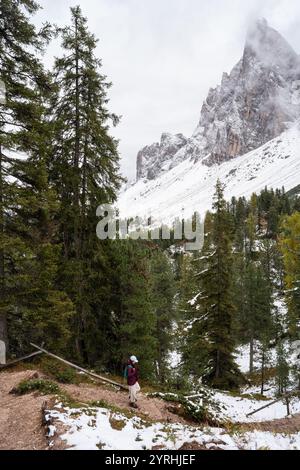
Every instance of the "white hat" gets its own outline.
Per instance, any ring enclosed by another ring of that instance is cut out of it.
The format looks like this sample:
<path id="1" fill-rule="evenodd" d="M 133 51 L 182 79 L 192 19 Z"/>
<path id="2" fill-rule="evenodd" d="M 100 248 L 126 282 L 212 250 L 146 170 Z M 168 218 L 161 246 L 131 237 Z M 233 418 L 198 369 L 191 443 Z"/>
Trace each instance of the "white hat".
<path id="1" fill-rule="evenodd" d="M 130 361 L 134 363 L 138 363 L 138 358 L 137 360 L 136 356 L 132 355 L 130 358 Z"/>

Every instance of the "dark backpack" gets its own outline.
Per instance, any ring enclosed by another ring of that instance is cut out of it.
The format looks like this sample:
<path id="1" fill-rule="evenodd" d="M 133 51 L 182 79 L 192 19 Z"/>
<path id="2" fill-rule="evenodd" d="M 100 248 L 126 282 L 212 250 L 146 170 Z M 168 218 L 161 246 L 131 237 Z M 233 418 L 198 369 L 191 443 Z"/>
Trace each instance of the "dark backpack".
<path id="1" fill-rule="evenodd" d="M 127 379 L 128 377 L 128 368 L 132 368 L 132 365 L 128 364 L 128 366 L 127 364 L 124 370 L 124 378 Z"/>

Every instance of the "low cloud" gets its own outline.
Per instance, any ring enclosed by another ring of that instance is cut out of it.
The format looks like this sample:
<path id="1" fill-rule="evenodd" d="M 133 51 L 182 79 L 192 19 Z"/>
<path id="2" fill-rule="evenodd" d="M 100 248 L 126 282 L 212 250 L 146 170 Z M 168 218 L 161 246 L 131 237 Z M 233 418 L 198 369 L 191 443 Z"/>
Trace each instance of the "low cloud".
<path id="1" fill-rule="evenodd" d="M 299 53 L 300 39 L 300 7 L 299 0 L 252 0 L 248 2 L 240 0 L 152 0 L 41 0 L 42 10 L 35 19 L 38 24 L 46 20 L 62 25 L 69 22 L 69 7 L 79 3 L 88 19 L 90 28 L 100 40 L 99 45 L 99 55 L 103 60 L 103 69 L 114 85 L 110 92 L 110 106 L 114 112 L 123 116 L 121 123 L 113 132 L 120 141 L 120 150 L 122 158 L 122 171 L 129 179 L 135 176 L 135 161 L 138 150 L 145 145 L 159 140 L 162 132 L 183 133 L 189 137 L 198 123 L 202 103 L 210 87 L 216 85 L 220 82 L 223 70 L 229 72 L 241 56 L 248 26 L 256 18 L 264 16 L 272 26 L 280 31 Z M 60 55 L 59 44 L 54 42 L 48 52 L 52 55 Z"/>

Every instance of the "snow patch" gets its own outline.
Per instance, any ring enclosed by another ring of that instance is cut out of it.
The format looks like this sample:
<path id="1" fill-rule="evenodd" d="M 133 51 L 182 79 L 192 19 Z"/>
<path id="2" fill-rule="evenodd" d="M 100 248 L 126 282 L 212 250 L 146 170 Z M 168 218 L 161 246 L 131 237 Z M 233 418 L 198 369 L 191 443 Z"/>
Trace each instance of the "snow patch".
<path id="1" fill-rule="evenodd" d="M 256 431 L 251 432 L 230 434 L 222 428 L 189 426 L 180 424 L 146 423 L 136 417 L 128 418 L 122 414 L 114 413 L 104 408 L 85 408 L 83 409 L 70 409 L 62 411 L 52 410 L 48 412 L 51 419 L 56 420 L 65 425 L 66 432 L 60 438 L 65 441 L 71 450 L 143 450 L 155 448 L 174 450 L 178 449 L 185 443 L 195 442 L 207 448 L 218 448 L 226 450 L 232 450 L 247 449 L 251 450 L 264 449 L 277 450 L 281 449 L 290 450 L 300 450 L 300 433 L 287 435 Z M 121 423 L 119 427 L 113 423 Z"/>

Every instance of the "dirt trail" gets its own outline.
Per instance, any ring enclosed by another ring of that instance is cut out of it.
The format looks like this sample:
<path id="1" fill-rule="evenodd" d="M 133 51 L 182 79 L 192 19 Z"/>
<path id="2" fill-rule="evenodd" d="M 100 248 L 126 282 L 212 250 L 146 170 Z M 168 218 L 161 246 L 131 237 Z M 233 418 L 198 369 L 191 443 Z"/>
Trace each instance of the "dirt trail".
<path id="1" fill-rule="evenodd" d="M 259 422 L 242 424 L 243 430 L 251 431 L 255 430 L 273 432 L 273 433 L 292 434 L 300 431 L 300 414 L 296 414 L 292 416 L 271 421 Z"/>
<path id="2" fill-rule="evenodd" d="M 93 401 L 102 400 L 119 408 L 127 410 L 131 409 L 129 406 L 128 393 L 122 390 L 117 391 L 104 386 L 83 384 L 77 385 L 69 384 L 71 385 L 60 385 L 61 389 L 65 390 L 70 396 L 78 401 L 86 402 Z M 186 420 L 171 411 L 173 405 L 156 398 L 148 398 L 142 393 L 140 393 L 138 402 L 139 408 L 138 412 L 145 415 L 152 420 L 157 421 L 166 421 L 172 423 L 181 423 L 189 424 Z"/>
<path id="3" fill-rule="evenodd" d="M 43 406 L 49 397 L 41 396 L 34 393 L 22 396 L 17 396 L 9 393 L 13 387 L 17 386 L 22 380 L 31 378 L 36 371 L 11 372 L 0 372 L 0 450 L 38 450 L 47 449 L 48 445 L 43 424 Z"/>

